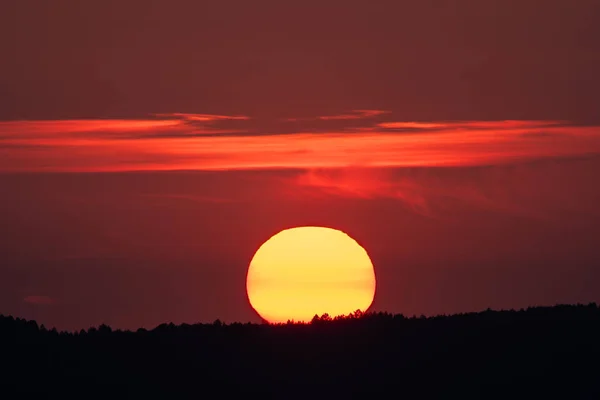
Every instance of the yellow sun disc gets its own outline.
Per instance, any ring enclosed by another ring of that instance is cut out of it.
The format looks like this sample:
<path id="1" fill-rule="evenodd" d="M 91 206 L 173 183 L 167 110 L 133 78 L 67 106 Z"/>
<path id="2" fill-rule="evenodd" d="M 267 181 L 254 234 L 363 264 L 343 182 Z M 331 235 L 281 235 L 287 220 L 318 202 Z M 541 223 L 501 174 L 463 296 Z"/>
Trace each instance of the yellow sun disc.
<path id="1" fill-rule="evenodd" d="M 247 291 L 250 304 L 262 318 L 272 323 L 285 322 L 289 320 L 300 322 L 308 322 L 316 315 L 327 313 L 331 316 L 346 315 L 357 310 L 366 311 L 373 301 L 376 283 L 373 265 L 365 249 L 349 236 L 338 230 L 321 227 L 299 227 L 281 231 L 272 237 L 259 248 L 250 264 L 247 277 Z"/>

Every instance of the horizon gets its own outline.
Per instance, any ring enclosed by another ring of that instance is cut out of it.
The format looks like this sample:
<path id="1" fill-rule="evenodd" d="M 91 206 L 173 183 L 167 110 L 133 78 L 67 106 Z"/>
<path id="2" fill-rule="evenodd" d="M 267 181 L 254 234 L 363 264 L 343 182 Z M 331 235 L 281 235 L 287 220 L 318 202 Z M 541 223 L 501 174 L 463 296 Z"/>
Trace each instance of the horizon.
<path id="1" fill-rule="evenodd" d="M 52 326 L 48 327 L 34 320 L 22 318 L 17 316 L 0 314 L 0 318 L 29 323 L 35 323 L 39 330 L 54 331 L 58 333 L 77 334 L 84 332 L 88 333 L 96 331 L 102 327 L 110 328 L 112 332 L 130 333 L 154 331 L 166 326 L 182 327 L 207 326 L 216 326 L 221 327 L 242 325 L 279 327 L 294 326 L 309 326 L 318 323 L 332 323 L 365 319 L 372 317 L 382 317 L 405 320 L 431 320 L 478 315 L 486 313 L 524 313 L 534 310 L 552 310 L 568 308 L 592 308 L 596 309 L 600 306 L 595 302 L 588 303 L 559 303 L 551 305 L 532 305 L 520 308 L 502 309 L 486 309 L 448 314 L 422 315 L 406 315 L 402 313 L 392 313 L 385 311 L 378 311 L 368 310 L 364 312 L 357 310 L 348 314 L 333 316 L 328 314 L 316 315 L 309 321 L 299 321 L 289 320 L 285 322 L 270 322 L 263 320 L 259 322 L 245 321 L 234 321 L 228 322 L 217 319 L 211 322 L 184 322 L 177 324 L 165 321 L 153 327 L 148 328 L 142 327 L 127 329 L 114 328 L 104 323 L 94 326 L 71 330 L 59 330 Z"/>

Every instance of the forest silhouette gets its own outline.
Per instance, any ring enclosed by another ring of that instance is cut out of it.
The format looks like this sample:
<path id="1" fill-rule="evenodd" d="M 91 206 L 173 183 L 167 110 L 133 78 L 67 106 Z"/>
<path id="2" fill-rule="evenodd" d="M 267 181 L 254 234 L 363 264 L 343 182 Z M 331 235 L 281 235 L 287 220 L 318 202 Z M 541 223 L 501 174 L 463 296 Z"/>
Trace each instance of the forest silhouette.
<path id="1" fill-rule="evenodd" d="M 277 325 L 244 323 L 223 324 L 218 320 L 211 324 L 162 324 L 152 330 L 122 331 L 103 325 L 78 332 L 59 332 L 20 318 L 0 316 L 0 347 L 2 398 L 15 398 L 27 395 L 36 395 L 116 398 L 149 396 L 195 398 L 242 396 L 285 399 L 402 397 L 407 398 L 540 398 L 583 399 L 600 398 L 600 310 L 595 303 L 584 305 L 562 305 L 505 311 L 491 311 L 431 317 L 408 317 L 383 313 L 356 313 L 343 317 L 316 316 L 309 324 L 286 323 Z"/>

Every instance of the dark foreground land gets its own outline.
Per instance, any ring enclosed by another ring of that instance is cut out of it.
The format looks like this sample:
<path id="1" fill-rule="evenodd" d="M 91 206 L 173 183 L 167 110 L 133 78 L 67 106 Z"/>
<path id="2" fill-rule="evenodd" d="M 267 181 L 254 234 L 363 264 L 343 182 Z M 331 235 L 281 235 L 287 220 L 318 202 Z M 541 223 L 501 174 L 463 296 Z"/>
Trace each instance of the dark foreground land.
<path id="1" fill-rule="evenodd" d="M 132 332 L 113 331 L 105 326 L 74 334 L 40 329 L 35 322 L 0 316 L 0 398 L 21 398 L 29 394 L 46 395 L 57 399 L 76 396 L 80 398 L 222 398 L 232 396 L 285 399 L 344 398 L 527 398 L 600 399 L 600 309 L 594 304 L 572 306 L 541 307 L 518 311 L 495 311 L 428 318 L 406 318 L 400 315 L 378 314 L 354 315 L 338 320 L 318 319 L 306 325 L 206 324 L 176 326 L 164 324 L 152 330 Z"/>

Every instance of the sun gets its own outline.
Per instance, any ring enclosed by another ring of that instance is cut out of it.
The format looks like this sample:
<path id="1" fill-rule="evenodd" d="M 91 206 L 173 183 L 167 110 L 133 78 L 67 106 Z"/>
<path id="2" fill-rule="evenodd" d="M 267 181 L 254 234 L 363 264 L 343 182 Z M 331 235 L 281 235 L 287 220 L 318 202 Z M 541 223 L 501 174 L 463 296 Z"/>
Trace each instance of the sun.
<path id="1" fill-rule="evenodd" d="M 308 322 L 316 315 L 328 314 L 331 316 L 346 315 L 357 310 L 366 311 L 373 301 L 376 285 L 374 267 L 365 249 L 344 232 L 330 228 L 307 226 L 283 230 L 270 238 L 256 252 L 249 266 L 246 283 L 248 296 L 251 305 L 262 318 L 271 323 L 287 322 L 289 319 L 297 322 Z"/>

